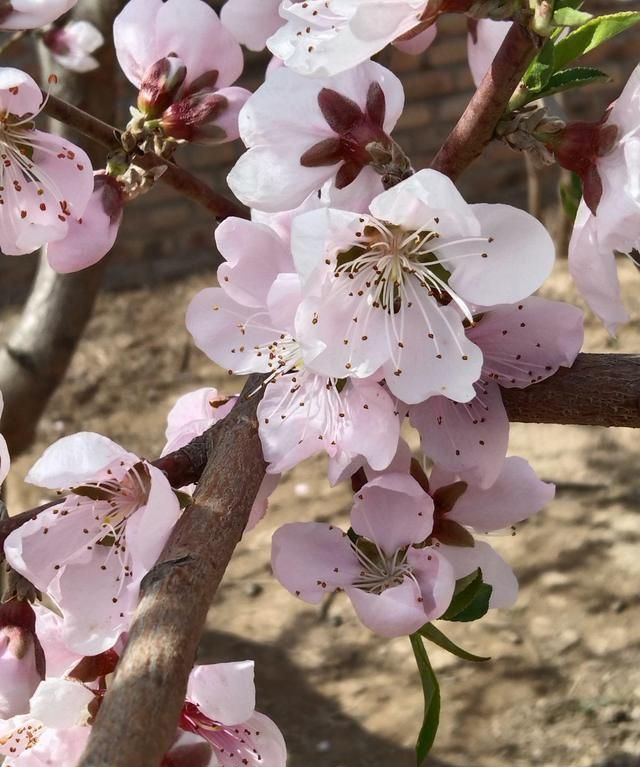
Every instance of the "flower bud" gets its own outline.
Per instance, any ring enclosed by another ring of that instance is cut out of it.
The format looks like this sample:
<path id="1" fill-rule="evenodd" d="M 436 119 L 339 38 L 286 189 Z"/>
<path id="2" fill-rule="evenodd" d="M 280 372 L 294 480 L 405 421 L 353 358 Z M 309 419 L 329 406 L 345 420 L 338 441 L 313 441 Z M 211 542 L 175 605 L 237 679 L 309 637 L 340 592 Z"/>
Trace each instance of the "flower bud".
<path id="1" fill-rule="evenodd" d="M 220 143 L 233 140 L 238 137 L 238 114 L 250 94 L 244 89 L 230 86 L 222 91 L 202 90 L 191 94 L 170 106 L 163 114 L 160 123 L 165 133 L 175 139 L 208 144 Z"/>
<path id="2" fill-rule="evenodd" d="M 35 632 L 35 614 L 31 605 L 27 602 L 12 600 L 0 605 L 0 719 L 6 719 L 29 712 L 29 700 L 45 675 L 45 663 L 43 650 Z"/>
<path id="3" fill-rule="evenodd" d="M 143 76 L 137 102 L 139 110 L 149 117 L 157 117 L 172 104 L 185 80 L 187 71 L 183 61 L 175 56 L 169 56 L 159 60 L 148 68 Z"/>
<path id="4" fill-rule="evenodd" d="M 608 154 L 614 146 L 619 132 L 617 125 L 605 123 L 606 118 L 598 123 L 584 122 L 574 122 L 567 124 L 565 128 L 541 139 L 554 156 L 560 166 L 579 175 L 582 179 L 584 199 L 594 216 L 602 194 L 602 183 L 597 166 L 598 159 Z"/>

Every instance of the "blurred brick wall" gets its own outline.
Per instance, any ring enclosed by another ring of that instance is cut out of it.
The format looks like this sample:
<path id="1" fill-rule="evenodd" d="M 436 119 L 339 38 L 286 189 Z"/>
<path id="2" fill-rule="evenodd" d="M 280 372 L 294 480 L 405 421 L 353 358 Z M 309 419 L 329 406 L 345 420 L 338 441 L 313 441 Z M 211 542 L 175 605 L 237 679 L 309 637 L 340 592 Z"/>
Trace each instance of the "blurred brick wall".
<path id="1" fill-rule="evenodd" d="M 189 201 L 182 200 L 160 182 L 151 193 L 135 202 L 127 209 L 124 224 L 107 277 L 107 287 L 116 288 L 146 286 L 198 270 L 215 267 L 217 260 L 213 245 L 213 223 L 207 214 Z M 393 69 L 404 82 L 407 106 L 393 135 L 408 153 L 417 169 L 427 165 L 466 105 L 473 91 L 473 85 L 467 64 L 465 20 L 460 17 L 451 16 L 440 19 L 437 41 L 420 57 L 407 56 L 390 47 L 378 59 Z M 501 201 L 526 206 L 526 178 L 522 158 L 504 146 L 493 143 L 482 158 L 465 173 L 460 182 L 463 194 L 471 201 Z M 612 84 L 590 88 L 588 97 L 577 94 L 566 99 L 567 112 L 574 118 L 597 118 L 619 92 L 640 56 L 640 31 L 632 29 L 585 59 L 585 63 L 600 66 L 613 77 Z M 219 147 L 185 147 L 179 154 L 179 161 L 218 190 L 225 190 L 225 176 L 242 147 L 238 143 Z M 35 257 L 8 258 L 0 256 L 0 305 L 21 300 L 26 293 L 35 262 Z M 264 56 L 249 54 L 242 84 L 253 90 L 259 85 L 266 61 Z M 629 2 L 587 0 L 585 7 L 593 12 L 640 9 L 640 0 Z M 550 207 L 555 206 L 555 171 L 550 169 L 542 174 L 545 202 Z M 134 95 L 128 84 L 120 82 L 118 89 L 124 105 L 133 102 Z"/>

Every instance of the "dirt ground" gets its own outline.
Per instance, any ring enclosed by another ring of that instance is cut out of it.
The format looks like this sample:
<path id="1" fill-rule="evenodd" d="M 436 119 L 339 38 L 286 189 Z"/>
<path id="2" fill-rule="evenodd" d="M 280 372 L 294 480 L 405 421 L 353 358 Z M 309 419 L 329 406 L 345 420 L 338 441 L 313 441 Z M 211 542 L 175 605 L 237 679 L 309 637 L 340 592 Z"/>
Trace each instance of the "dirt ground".
<path id="1" fill-rule="evenodd" d="M 557 501 L 517 532 L 496 542 L 519 574 L 523 592 L 515 610 L 496 612 L 476 625 L 447 625 L 453 638 L 470 650 L 493 658 L 482 666 L 465 663 L 435 648 L 431 656 L 440 675 L 443 697 L 442 726 L 431 764 L 435 767 L 533 767 L 640 767 L 640 489 L 638 479 L 638 435 L 634 430 L 515 424 L 512 430 L 511 452 L 525 456 L 545 479 L 557 483 Z M 273 500 L 269 515 L 242 543 L 210 612 L 209 629 L 202 643 L 202 660 L 257 659 L 258 707 L 277 721 L 289 742 L 291 767 L 409 767 L 414 764 L 413 741 L 421 721 L 422 696 L 409 644 L 405 638 L 385 642 L 359 625 L 346 599 L 338 598 L 323 611 L 296 601 L 271 578 L 268 562 L 271 533 L 284 522 L 296 519 L 344 522 L 350 501 L 345 489 L 331 490 L 324 479 L 324 461 L 316 459 L 286 476 Z M 165 415 L 178 395 L 207 384 L 233 393 L 235 383 L 191 347 L 182 319 L 188 299 L 200 288 L 212 284 L 213 272 L 157 289 L 152 295 L 136 292 L 104 295 L 65 383 L 52 402 L 31 455 L 19 459 L 9 487 L 9 507 L 16 512 L 40 499 L 18 481 L 42 448 L 57 437 L 82 429 L 100 431 L 142 455 L 155 457 L 162 445 Z M 589 320 L 587 350 L 640 351 L 640 320 L 627 326 L 614 342 L 594 320 Z M 634 315 L 640 318 L 640 278 L 627 263 L 623 276 Z M 575 299 L 563 264 L 545 292 L 552 297 Z M 11 315 L 0 316 L 4 329 Z"/>

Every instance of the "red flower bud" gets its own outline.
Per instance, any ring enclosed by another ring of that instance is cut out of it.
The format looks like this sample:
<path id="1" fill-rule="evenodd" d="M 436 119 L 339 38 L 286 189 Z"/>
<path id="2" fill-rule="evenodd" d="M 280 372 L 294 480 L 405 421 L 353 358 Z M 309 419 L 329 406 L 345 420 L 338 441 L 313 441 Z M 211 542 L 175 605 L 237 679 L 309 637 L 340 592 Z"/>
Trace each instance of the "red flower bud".
<path id="1" fill-rule="evenodd" d="M 186 76 L 186 68 L 183 62 L 175 56 L 170 56 L 159 60 L 149 67 L 144 74 L 138 96 L 138 108 L 149 117 L 157 117 L 172 104 L 185 80 Z"/>

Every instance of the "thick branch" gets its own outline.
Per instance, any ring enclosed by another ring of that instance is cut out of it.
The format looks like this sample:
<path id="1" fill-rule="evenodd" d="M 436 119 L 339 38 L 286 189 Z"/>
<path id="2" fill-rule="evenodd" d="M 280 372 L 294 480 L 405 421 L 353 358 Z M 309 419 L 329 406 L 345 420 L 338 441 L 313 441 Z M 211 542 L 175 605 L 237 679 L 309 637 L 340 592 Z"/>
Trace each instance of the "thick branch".
<path id="1" fill-rule="evenodd" d="M 78 767 L 156 767 L 172 743 L 187 684 L 212 595 L 216 592 L 234 549 L 241 537 L 266 468 L 257 431 L 256 408 L 261 395 L 244 398 L 260 384 L 261 376 L 252 376 L 245 386 L 243 394 L 217 434 L 193 504 L 183 514 L 158 562 L 143 580 L 141 600 L 129 636 L 128 644 L 98 715 L 89 743 Z"/>
<path id="2" fill-rule="evenodd" d="M 187 170 L 166 159 L 147 154 L 142 161 L 148 167 L 163 165 L 167 167 L 160 179 L 183 195 L 203 206 L 220 220 L 232 216 L 248 218 L 249 214 L 247 209 L 239 203 L 218 193 Z M 72 128 L 110 151 L 120 148 L 119 132 L 115 127 L 96 118 L 90 114 L 71 105 L 61 99 L 51 96 L 46 103 L 44 110 L 48 115 Z"/>
<path id="3" fill-rule="evenodd" d="M 514 23 L 498 52 L 491 66 L 458 122 L 449 135 L 432 163 L 432 167 L 455 180 L 482 152 L 485 146 L 491 141 L 497 124 L 507 108 L 508 103 L 528 65 L 533 60 L 539 44 L 539 38 L 518 23 Z"/>
<path id="4" fill-rule="evenodd" d="M 511 421 L 599 426 L 623 426 L 640 428 L 640 355 L 596 354 L 580 354 L 572 369 L 562 369 L 547 381 L 522 389 L 503 389 L 503 398 Z"/>

